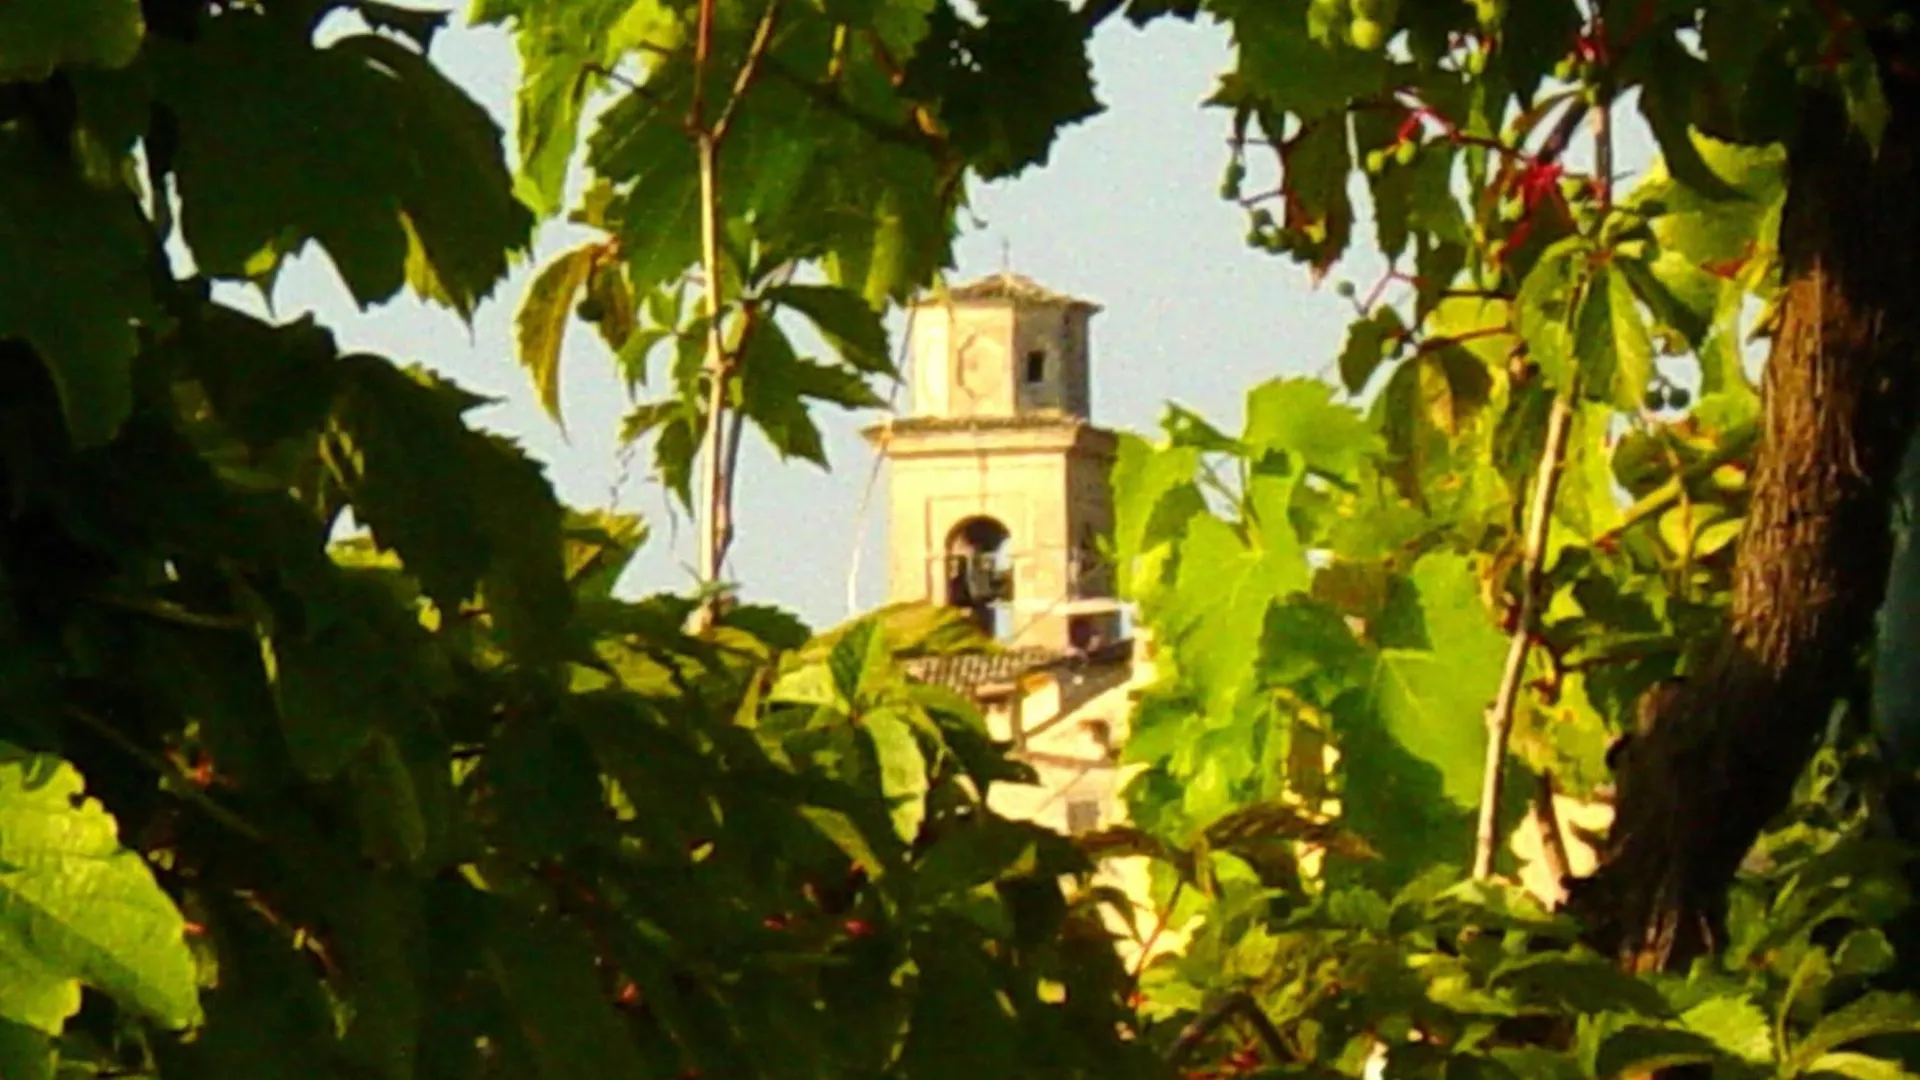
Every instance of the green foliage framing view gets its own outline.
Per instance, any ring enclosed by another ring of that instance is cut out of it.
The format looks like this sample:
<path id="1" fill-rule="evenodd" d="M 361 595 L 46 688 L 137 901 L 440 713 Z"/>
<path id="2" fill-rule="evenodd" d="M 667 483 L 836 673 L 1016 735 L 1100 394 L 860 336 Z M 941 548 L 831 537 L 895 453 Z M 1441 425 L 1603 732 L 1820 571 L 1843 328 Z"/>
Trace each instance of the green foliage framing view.
<path id="1" fill-rule="evenodd" d="M 427 58 L 442 17 L 370 0 L 11 0 L 0 13 L 0 859 L 0 1077 L 340 1078 L 1345 1076 L 1619 1077 L 1692 1064 L 1726 1076 L 1899 1077 L 1920 1009 L 1888 981 L 1906 884 L 1871 812 L 1875 762 L 1845 721 L 1731 895 L 1730 940 L 1687 973 L 1631 977 L 1579 945 L 1579 928 L 1502 881 L 1476 814 L 1503 836 L 1531 795 L 1598 792 L 1606 748 L 1644 689 L 1687 668 L 1724 616 L 1759 408 L 1740 345 L 1776 291 L 1783 153 L 1797 84 L 1836 87 L 1861 138 L 1877 142 L 1890 120 L 1870 35 L 1907 32 L 1900 5 L 1819 1 L 1311 0 L 480 0 L 472 17 L 511 26 L 524 61 L 512 165 L 495 124 Z M 969 182 L 1041 165 L 1061 128 L 1095 113 L 1087 38 L 1121 13 L 1226 22 L 1236 53 L 1215 97 L 1235 137 L 1222 194 L 1246 206 L 1251 242 L 1326 272 L 1355 240 L 1351 180 L 1364 175 L 1389 275 L 1361 294 L 1336 387 L 1295 379 L 1257 387 L 1238 435 L 1174 408 L 1160 437 L 1125 441 L 1113 557 L 1161 651 L 1128 748 L 1134 826 L 1079 845 L 987 810 L 990 785 L 1028 780 L 968 703 L 904 677 L 904 658 L 980 644 L 940 612 L 894 608 L 821 635 L 766 607 L 612 590 L 645 534 L 639 521 L 560 507 L 538 464 L 463 418 L 482 400 L 414 366 L 342 350 L 313 321 L 264 322 L 213 299 L 213 282 L 271 286 L 282 260 L 316 242 L 363 306 L 411 291 L 469 317 L 543 221 L 565 212 L 604 236 L 539 268 L 517 322 L 519 356 L 557 417 L 559 338 L 577 316 L 601 334 L 638 399 L 627 428 L 682 500 L 701 506 L 708 585 L 729 537 L 730 467 L 747 421 L 783 455 L 825 463 L 812 403 L 870 407 L 893 368 L 880 314 L 937 280 Z M 1085 878 L 1096 856 L 1126 849 L 1153 859 L 1158 924 L 1187 940 L 1137 971 L 1119 963 Z M 1616 194 L 1604 125 L 1583 174 L 1565 150 L 1629 96 L 1661 143 L 1665 165 Z M 781 316 L 810 320 L 831 352 L 801 357 Z M 585 196 L 565 199 L 584 142 Z"/>

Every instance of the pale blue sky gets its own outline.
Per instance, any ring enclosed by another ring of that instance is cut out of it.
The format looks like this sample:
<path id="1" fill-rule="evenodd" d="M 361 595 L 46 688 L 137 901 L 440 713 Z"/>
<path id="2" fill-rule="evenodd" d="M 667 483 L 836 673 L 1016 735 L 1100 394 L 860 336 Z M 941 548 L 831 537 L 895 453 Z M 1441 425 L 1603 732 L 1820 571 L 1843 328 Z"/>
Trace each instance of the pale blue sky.
<path id="1" fill-rule="evenodd" d="M 956 276 L 965 279 L 999 269 L 1005 240 L 1016 271 L 1105 305 L 1093 327 L 1093 412 L 1107 426 L 1140 430 L 1154 425 L 1166 400 L 1176 399 L 1227 425 L 1238 425 L 1244 391 L 1273 375 L 1323 372 L 1338 352 L 1352 311 L 1330 288 L 1340 276 L 1370 284 L 1382 264 L 1371 250 L 1371 224 L 1360 223 L 1355 254 L 1317 291 L 1300 266 L 1246 247 L 1244 214 L 1216 194 L 1225 157 L 1226 115 L 1199 105 L 1230 60 L 1226 33 L 1214 25 L 1166 23 L 1142 32 L 1115 19 L 1095 39 L 1095 76 L 1107 113 L 1063 133 L 1048 165 L 1013 180 L 973 190 L 973 217 L 959 242 Z M 275 292 L 276 313 L 283 318 L 313 310 L 347 347 L 425 363 L 472 389 L 506 400 L 476 415 L 486 426 L 517 437 L 545 463 L 562 498 L 576 505 L 606 506 L 621 474 L 617 431 L 627 403 L 604 344 L 585 325 L 572 328 L 564 357 L 565 438 L 540 409 L 512 352 L 512 318 L 531 272 L 524 264 L 479 311 L 470 330 L 451 314 L 404 297 L 370 312 L 357 312 L 322 255 L 311 252 L 286 269 Z M 873 473 L 872 456 L 857 431 L 876 416 L 830 410 L 820 415 L 833 471 L 779 462 L 757 441 L 743 453 L 732 575 L 751 601 L 780 603 L 819 626 L 847 615 L 847 573 L 856 544 L 864 550 L 858 594 L 863 607 L 883 597 L 884 481 L 876 486 L 863 528 L 857 513 Z M 632 592 L 691 586 L 690 522 L 672 523 L 666 493 L 650 480 L 644 448 L 620 492 L 620 507 L 645 514 L 656 533 L 624 584 Z M 436 38 L 432 57 L 508 127 L 518 68 L 511 40 L 500 30 L 452 27 Z M 582 238 L 565 224 L 552 223 L 537 237 L 532 266 Z M 1634 139 L 1621 155 L 1623 164 L 1645 161 L 1644 140 Z"/>

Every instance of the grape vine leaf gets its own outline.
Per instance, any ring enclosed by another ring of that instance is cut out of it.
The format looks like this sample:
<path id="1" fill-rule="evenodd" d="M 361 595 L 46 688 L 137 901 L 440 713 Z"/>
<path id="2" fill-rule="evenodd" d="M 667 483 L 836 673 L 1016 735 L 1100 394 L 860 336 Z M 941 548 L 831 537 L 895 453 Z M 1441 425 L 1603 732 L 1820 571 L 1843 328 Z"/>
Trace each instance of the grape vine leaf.
<path id="1" fill-rule="evenodd" d="M 420 56 L 379 35 L 352 35 L 320 50 L 278 19 L 235 13 L 209 23 L 191 47 L 169 42 L 153 54 L 159 98 L 178 116 L 181 135 L 176 165 L 184 234 L 203 273 L 222 277 L 263 278 L 280 260 L 312 239 L 324 247 L 356 301 L 364 306 L 390 299 L 406 282 L 411 258 L 415 284 L 465 313 L 505 274 L 507 253 L 526 246 L 532 215 L 513 197 L 497 130 L 489 115 Z"/>
<path id="2" fill-rule="evenodd" d="M 1349 477 L 1359 472 L 1362 462 L 1382 449 L 1381 439 L 1369 428 L 1359 410 L 1333 401 L 1335 387 L 1319 379 L 1287 378 L 1272 380 L 1254 389 L 1247 397 L 1246 427 L 1241 441 L 1257 454 L 1279 448 L 1299 456 L 1307 468 L 1340 477 Z"/>
<path id="3" fill-rule="evenodd" d="M 1257 674 L 1255 665 L 1267 617 L 1275 602 L 1309 586 L 1305 553 L 1284 511 L 1298 476 L 1255 475 L 1250 484 L 1249 504 L 1267 512 L 1244 535 L 1230 524 L 1206 513 L 1194 516 L 1178 546 L 1178 566 L 1171 594 L 1166 598 L 1164 618 L 1196 683 L 1205 688 L 1208 712 L 1226 716 Z"/>
<path id="4" fill-rule="evenodd" d="M 1123 594 L 1146 602 L 1159 581 L 1161 565 L 1191 518 L 1205 511 L 1205 503 L 1193 480 L 1202 456 L 1197 448 L 1184 446 L 1160 448 L 1135 435 L 1123 433 L 1119 436 L 1117 460 L 1110 477 L 1115 497 L 1115 523 L 1113 535 L 1118 585 Z"/>
<path id="5" fill-rule="evenodd" d="M 0 6 L 0 82 L 44 80 L 58 66 L 83 64 L 114 68 L 128 64 L 136 57 L 146 33 L 140 0 L 15 0 Z"/>
<path id="6" fill-rule="evenodd" d="M 860 296 L 845 289 L 832 286 L 788 284 L 768 290 L 767 298 L 776 303 L 790 307 L 806 315 L 852 367 L 866 373 L 888 375 L 893 373 L 886 331 L 878 313 Z"/>
<path id="7" fill-rule="evenodd" d="M 928 40 L 921 42 L 907 66 L 900 92 L 911 98 L 939 102 L 939 115 L 954 145 L 985 181 L 1015 176 L 1029 166 L 1046 163 L 1052 143 L 1062 127 L 1097 115 L 1102 108 L 1094 92 L 1087 42 L 1089 29 L 1069 5 L 1025 0 L 977 0 L 978 23 L 966 21 L 951 4 L 939 4 L 928 16 Z"/>
<path id="8" fill-rule="evenodd" d="M 1575 320 L 1575 351 L 1590 395 L 1609 400 L 1619 409 L 1629 411 L 1639 408 L 1654 373 L 1653 348 L 1648 329 L 1627 276 L 1613 267 L 1597 267 L 1585 288 Z"/>
<path id="9" fill-rule="evenodd" d="M 55 1080 L 58 1057 L 53 1040 L 44 1032 L 0 1018 L 0 1075 L 12 1080 Z"/>
<path id="10" fill-rule="evenodd" d="M 917 737 L 907 720 L 890 709 L 877 709 L 860 716 L 858 725 L 866 735 L 879 768 L 880 790 L 889 802 L 889 810 L 896 832 L 903 841 L 912 843 L 926 817 L 926 796 L 928 789 L 927 763 Z"/>
<path id="11" fill-rule="evenodd" d="M 561 408 L 561 348 L 576 296 L 587 285 L 599 245 L 585 244 L 561 253 L 539 271 L 527 291 L 515 320 L 519 362 L 530 375 L 540 402 L 550 417 L 564 429 Z"/>
<path id="12" fill-rule="evenodd" d="M 149 297 L 149 235 L 133 202 L 72 181 L 31 135 L 16 128 L 0 129 L 0 339 L 17 336 L 32 345 L 50 372 L 62 404 L 71 438 L 82 447 L 107 441 L 118 429 L 133 406 L 131 360 L 138 347 L 136 324 L 158 314 Z"/>
<path id="13" fill-rule="evenodd" d="M 1349 824 L 1376 846 L 1386 861 L 1378 871 L 1396 879 L 1431 862 L 1438 852 L 1456 851 L 1465 860 L 1472 839 L 1471 818 L 1478 804 L 1486 744 L 1485 709 L 1491 704 L 1507 645 L 1484 609 L 1471 566 L 1464 557 L 1439 552 L 1423 558 L 1397 587 L 1388 609 L 1372 630 L 1379 647 L 1365 683 L 1337 699 L 1333 711 L 1344 750 L 1348 783 L 1343 803 Z"/>
<path id="14" fill-rule="evenodd" d="M 184 919 L 139 855 L 121 845 L 115 821 L 96 799 L 83 797 L 84 782 L 72 764 L 0 742 L 0 1017 L 56 1036 L 80 1006 L 82 985 L 110 994 L 124 1006 L 174 1028 L 190 1026 L 200 1019 L 195 967 L 184 938 Z"/>
<path id="15" fill-rule="evenodd" d="M 590 946 L 572 926 L 499 903 L 491 910 L 484 952 L 486 966 L 518 1020 L 516 1035 L 544 1080 L 571 1080 L 590 1075 L 639 1076 L 647 1073 L 622 1021 L 596 984 L 596 967 Z"/>

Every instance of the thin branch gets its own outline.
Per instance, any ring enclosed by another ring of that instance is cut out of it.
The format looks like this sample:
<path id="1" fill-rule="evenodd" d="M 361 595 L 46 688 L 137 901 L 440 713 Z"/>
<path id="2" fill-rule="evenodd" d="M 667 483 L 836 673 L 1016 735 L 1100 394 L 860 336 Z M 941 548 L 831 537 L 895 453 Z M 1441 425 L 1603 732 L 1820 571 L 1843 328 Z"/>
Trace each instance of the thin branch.
<path id="1" fill-rule="evenodd" d="M 1532 813 L 1540 836 L 1542 859 L 1553 881 L 1555 889 L 1564 892 L 1566 880 L 1571 877 L 1571 865 L 1563 829 L 1557 813 L 1556 788 L 1551 771 L 1543 770 L 1539 775 L 1532 797 Z"/>
<path id="2" fill-rule="evenodd" d="M 1141 953 L 1129 978 L 1130 989 L 1137 990 L 1153 950 L 1166 929 L 1186 885 L 1186 880 L 1181 878 L 1175 881 L 1166 903 L 1158 913 L 1154 928 L 1142 943 Z"/>
<path id="3" fill-rule="evenodd" d="M 877 140 L 923 151 L 931 151 L 938 148 L 938 141 L 905 124 L 894 124 L 865 112 L 842 98 L 825 85 L 806 78 L 774 58 L 766 58 L 761 65 L 771 74 L 787 82 L 806 95 L 816 104 L 850 122 Z"/>
<path id="4" fill-rule="evenodd" d="M 94 732 L 168 781 L 166 789 L 206 813 L 208 817 L 237 834 L 257 843 L 264 843 L 267 838 L 262 830 L 206 795 L 193 781 L 170 762 L 140 746 L 108 722 L 89 711 L 73 705 L 63 708 L 67 715 Z"/>
<path id="5" fill-rule="evenodd" d="M 86 597 L 93 602 L 160 621 L 196 629 L 232 632 L 250 632 L 255 626 L 255 620 L 248 616 L 233 614 L 214 614 L 197 612 L 175 603 L 155 598 L 126 597 L 109 594 L 97 593 Z"/>
<path id="6" fill-rule="evenodd" d="M 754 78 L 768 50 L 776 23 L 780 0 L 769 0 L 756 29 L 746 57 L 737 75 L 729 96 L 711 130 L 713 141 L 717 144 L 723 141 L 739 106 Z"/>
<path id="7" fill-rule="evenodd" d="M 1176 1044 L 1166 1055 L 1167 1062 L 1175 1067 L 1183 1064 L 1213 1034 L 1228 1020 L 1237 1014 L 1248 1021 L 1276 1063 L 1287 1061 L 1290 1057 L 1284 1040 L 1270 1019 L 1246 991 L 1236 991 L 1219 1001 L 1186 1026 Z"/>
<path id="8" fill-rule="evenodd" d="M 1495 701 L 1487 716 L 1488 734 L 1472 877 L 1482 880 L 1491 876 L 1498 845 L 1498 824 L 1508 746 L 1530 646 L 1537 631 L 1544 563 L 1553 504 L 1571 427 L 1572 405 L 1577 387 L 1568 387 L 1555 397 L 1529 509 L 1530 518 L 1525 541 L 1521 609 L 1510 640 L 1508 654 Z"/>

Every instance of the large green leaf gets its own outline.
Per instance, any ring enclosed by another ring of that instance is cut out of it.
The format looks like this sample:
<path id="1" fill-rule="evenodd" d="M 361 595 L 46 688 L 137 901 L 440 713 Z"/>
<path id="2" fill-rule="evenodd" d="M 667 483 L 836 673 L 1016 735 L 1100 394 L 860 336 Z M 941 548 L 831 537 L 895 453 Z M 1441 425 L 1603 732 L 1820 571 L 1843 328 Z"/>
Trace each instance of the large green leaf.
<path id="1" fill-rule="evenodd" d="M 1115 503 L 1114 547 L 1119 590 L 1124 595 L 1144 601 L 1160 580 L 1159 566 L 1192 517 L 1206 508 L 1193 479 L 1200 465 L 1200 451 L 1191 447 L 1158 448 L 1135 435 L 1121 434 L 1117 459 L 1111 477 Z"/>
<path id="2" fill-rule="evenodd" d="M 1354 408 L 1333 402 L 1334 386 L 1317 379 L 1273 379 L 1250 392 L 1247 401 L 1247 419 L 1242 441 L 1257 453 L 1279 448 L 1298 456 L 1307 467 L 1347 479 L 1358 473 L 1362 462 L 1382 450 L 1381 439 L 1368 427 L 1362 414 Z"/>
<path id="3" fill-rule="evenodd" d="M 1598 268 L 1586 285 L 1575 320 L 1575 347 L 1580 369 L 1590 395 L 1611 402 L 1616 408 L 1629 411 L 1639 408 L 1654 373 L 1653 350 L 1648 328 L 1626 274 L 1610 267 Z"/>
<path id="4" fill-rule="evenodd" d="M 1920 1033 L 1920 999 L 1911 995 L 1874 991 L 1826 1016 L 1792 1048 L 1792 1060 L 1803 1068 L 1822 1055 L 1863 1040 L 1879 1036 Z"/>
<path id="5" fill-rule="evenodd" d="M 575 1080 L 588 1075 L 640 1076 L 646 1073 L 625 1025 L 598 988 L 593 953 L 577 928 L 554 919 L 500 904 L 492 911 L 484 955 L 486 967 L 512 1011 L 512 1035 L 544 1080 Z"/>
<path id="6" fill-rule="evenodd" d="M 928 790 L 927 763 L 911 724 L 892 709 L 881 709 L 864 714 L 857 722 L 869 741 L 879 768 L 880 791 L 887 800 L 895 830 L 902 840 L 911 843 L 918 834 L 926 815 L 925 799 Z"/>
<path id="7" fill-rule="evenodd" d="M 19 80 L 34 81 L 47 77 L 56 66 L 83 64 L 118 67 L 131 62 L 140 48 L 146 29 L 139 0 L 15 0 L 0 6 L 0 83 Z"/>
<path id="8" fill-rule="evenodd" d="M 540 469 L 506 441 L 467 429 L 461 414 L 480 401 L 446 384 L 407 374 L 385 362 L 362 356 L 352 358 L 334 421 L 343 446 L 332 458 L 357 515 L 383 547 L 395 551 L 441 609 L 454 612 L 483 585 L 490 612 L 507 636 L 530 656 L 553 656 L 564 649 L 563 626 L 571 606 L 561 548 L 561 511 Z"/>
<path id="9" fill-rule="evenodd" d="M 408 280 L 467 313 L 505 272 L 507 255 L 527 242 L 532 216 L 512 196 L 496 127 L 485 112 L 424 59 L 386 38 L 358 34 L 317 50 L 285 22 L 240 13 L 210 21 L 190 47 L 171 43 L 154 54 L 160 97 L 178 115 L 181 134 L 176 164 L 185 236 L 203 273 L 259 278 L 311 238 L 324 246 L 355 299 L 365 305 L 387 300 Z"/>
<path id="10" fill-rule="evenodd" d="M 843 288 L 830 286 L 786 285 L 768 291 L 767 298 L 776 303 L 793 308 L 805 314 L 836 347 L 845 361 L 861 372 L 891 374 L 893 370 L 885 328 L 877 312 L 861 297 Z"/>
<path id="11" fill-rule="evenodd" d="M 1440 860 L 1465 862 L 1471 855 L 1486 743 L 1485 711 L 1493 700 L 1506 646 L 1480 600 L 1473 571 L 1465 559 L 1450 553 L 1425 556 L 1406 578 L 1397 583 L 1387 609 L 1370 632 L 1379 645 L 1363 685 L 1346 691 L 1334 703 L 1333 712 L 1346 781 L 1342 800 L 1345 822 L 1380 851 L 1382 865 L 1361 871 L 1397 884 Z M 1502 819 L 1512 819 L 1515 807 L 1502 806 Z M 1509 782 L 1510 796 L 1521 785 Z"/>
<path id="12" fill-rule="evenodd" d="M 0 1018 L 56 1035 L 79 1008 L 83 985 L 111 995 L 124 1006 L 172 1027 L 184 1027 L 200 1019 L 195 967 L 184 938 L 184 920 L 139 854 L 122 847 L 114 818 L 95 799 L 84 797 L 82 776 L 65 760 L 0 743 Z"/>
<path id="13" fill-rule="evenodd" d="M 939 113 L 954 145 L 982 178 L 993 179 L 1016 175 L 1032 164 L 1045 164 L 1054 139 L 1063 126 L 1095 116 L 1102 109 L 1094 93 L 1087 43 L 1089 28 L 1068 5 L 1027 0 L 977 0 L 977 21 L 967 21 L 954 6 L 940 4 L 930 13 L 928 39 L 915 53 L 901 88 L 906 96 L 937 101 Z"/>
<path id="14" fill-rule="evenodd" d="M 131 198 L 91 188 L 45 151 L 38 139 L 15 125 L 0 128 L 0 338 L 21 338 L 31 345 L 51 374 L 74 442 L 86 446 L 111 439 L 132 408 L 131 360 L 138 347 L 137 327 L 158 314 L 150 296 L 151 237 Z M 0 6 L 0 39 L 5 38 L 7 11 L 19 5 Z"/>
<path id="15" fill-rule="evenodd" d="M 1184 667 L 1204 692 L 1209 712 L 1230 715 L 1234 701 L 1252 685 L 1258 674 L 1255 664 L 1267 618 L 1275 603 L 1308 586 L 1306 556 L 1284 510 L 1298 477 L 1255 476 L 1250 489 L 1250 502 L 1269 513 L 1243 537 L 1232 525 L 1208 514 L 1194 517 L 1178 547 L 1179 564 L 1173 588 L 1165 600 L 1165 622 L 1178 646 Z"/>

